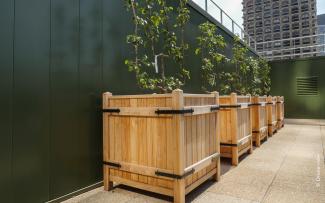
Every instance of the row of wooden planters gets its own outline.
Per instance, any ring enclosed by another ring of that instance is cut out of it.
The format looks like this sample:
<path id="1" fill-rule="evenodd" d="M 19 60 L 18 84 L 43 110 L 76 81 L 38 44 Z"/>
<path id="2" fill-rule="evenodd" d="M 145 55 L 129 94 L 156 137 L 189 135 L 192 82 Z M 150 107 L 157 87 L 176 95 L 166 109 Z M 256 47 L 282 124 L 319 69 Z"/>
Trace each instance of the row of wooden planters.
<path id="1" fill-rule="evenodd" d="M 227 96 L 221 96 L 216 92 L 209 94 L 184 94 L 182 90 L 175 90 L 170 94 L 135 95 L 121 96 L 114 96 L 110 93 L 104 93 L 103 98 L 103 144 L 104 174 L 104 187 L 106 191 L 112 189 L 113 182 L 157 193 L 174 197 L 174 202 L 185 202 L 185 195 L 191 191 L 211 177 L 217 181 L 220 177 L 220 156 L 230 157 L 234 165 L 238 165 L 238 157 L 245 152 L 252 153 L 252 143 L 255 139 L 257 145 L 261 145 L 259 140 L 267 138 L 267 130 L 271 135 L 276 130 L 276 126 L 283 126 L 283 112 L 279 114 L 279 125 L 276 124 L 276 98 L 241 96 L 234 94 Z M 283 98 L 278 97 L 279 107 L 283 110 Z"/>

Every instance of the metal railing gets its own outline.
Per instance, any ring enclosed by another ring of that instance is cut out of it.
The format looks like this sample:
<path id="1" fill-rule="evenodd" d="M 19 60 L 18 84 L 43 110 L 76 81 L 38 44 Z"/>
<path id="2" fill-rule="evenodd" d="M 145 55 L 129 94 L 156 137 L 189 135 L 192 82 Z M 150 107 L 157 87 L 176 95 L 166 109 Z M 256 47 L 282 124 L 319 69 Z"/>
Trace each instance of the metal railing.
<path id="1" fill-rule="evenodd" d="M 248 45 L 255 51 L 256 51 L 256 42 L 254 38 L 248 35 L 241 26 L 236 23 L 228 14 L 219 7 L 215 1 L 211 0 L 190 0 L 190 2 L 192 2 L 199 6 L 222 25 L 225 27 L 235 35 L 237 36 Z"/>

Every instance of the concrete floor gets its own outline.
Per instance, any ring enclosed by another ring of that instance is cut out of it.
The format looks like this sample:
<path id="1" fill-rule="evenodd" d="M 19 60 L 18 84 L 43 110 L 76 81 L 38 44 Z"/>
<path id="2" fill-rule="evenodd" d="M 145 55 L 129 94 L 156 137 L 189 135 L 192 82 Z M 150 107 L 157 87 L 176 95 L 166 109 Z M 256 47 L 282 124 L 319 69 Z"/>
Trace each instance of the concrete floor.
<path id="1" fill-rule="evenodd" d="M 255 149 L 253 154 L 243 157 L 238 167 L 230 167 L 230 160 L 222 160 L 222 177 L 220 182 L 216 183 L 212 181 L 208 181 L 185 197 L 187 202 L 208 203 L 218 202 L 235 203 L 269 202 L 313 203 L 325 203 L 325 177 L 324 156 L 325 132 L 325 126 L 295 125 L 287 125 L 259 148 Z M 130 188 L 126 187 L 117 187 L 113 191 L 107 192 L 103 191 L 103 188 L 99 188 L 75 197 L 64 202 L 66 203 L 99 203 L 152 202 L 171 202 L 171 198 Z"/>

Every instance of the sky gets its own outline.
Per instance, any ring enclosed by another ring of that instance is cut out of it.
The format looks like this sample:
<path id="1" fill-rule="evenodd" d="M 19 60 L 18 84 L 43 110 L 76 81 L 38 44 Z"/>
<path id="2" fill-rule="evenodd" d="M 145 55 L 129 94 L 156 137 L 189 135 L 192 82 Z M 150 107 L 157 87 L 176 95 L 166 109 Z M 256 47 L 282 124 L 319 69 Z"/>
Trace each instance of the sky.
<path id="1" fill-rule="evenodd" d="M 234 21 L 235 21 L 240 25 L 242 26 L 243 22 L 242 15 L 242 0 L 214 0 L 222 9 L 232 17 Z M 325 14 L 325 0 L 316 0 L 317 2 L 317 9 L 318 15 L 321 14 Z"/>

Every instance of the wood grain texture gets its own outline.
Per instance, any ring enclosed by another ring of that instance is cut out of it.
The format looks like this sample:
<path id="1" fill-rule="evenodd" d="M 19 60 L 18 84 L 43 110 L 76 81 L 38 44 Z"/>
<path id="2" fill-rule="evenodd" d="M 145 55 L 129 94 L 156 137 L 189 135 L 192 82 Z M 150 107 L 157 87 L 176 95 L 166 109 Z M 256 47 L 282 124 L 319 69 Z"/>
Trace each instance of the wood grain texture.
<path id="1" fill-rule="evenodd" d="M 267 104 L 268 102 L 267 108 L 268 126 L 268 134 L 269 136 L 273 136 L 273 135 L 277 130 L 277 114 L 276 101 L 276 97 L 269 96 L 268 98 L 267 96 Z"/>
<path id="2" fill-rule="evenodd" d="M 284 125 L 284 97 L 282 96 L 277 96 L 276 99 L 277 97 L 277 102 L 276 106 L 277 110 L 277 129 L 280 130 Z"/>
<path id="3" fill-rule="evenodd" d="M 251 96 L 239 96 L 235 93 L 233 93 L 228 96 L 220 96 L 220 105 L 227 105 L 234 106 L 231 108 L 222 108 L 220 111 L 220 132 L 221 144 L 220 146 L 221 156 L 231 158 L 233 165 L 238 165 L 238 160 L 240 155 L 246 152 L 252 153 L 252 136 L 251 108 L 247 105 L 251 103 Z M 236 105 L 240 105 L 242 107 L 235 108 Z M 228 146 L 233 145 L 235 146 Z"/>
<path id="4" fill-rule="evenodd" d="M 113 181 L 119 184 L 123 184 L 158 193 L 173 196 L 175 202 L 185 202 L 185 196 L 187 192 L 192 190 L 201 184 L 209 177 L 215 176 L 215 180 L 219 180 L 220 176 L 220 159 L 213 156 L 220 153 L 220 125 L 219 111 L 211 111 L 211 107 L 219 105 L 219 94 L 216 92 L 209 94 L 184 94 L 182 90 L 174 90 L 171 94 L 161 95 L 156 94 L 148 95 L 113 96 L 109 93 L 103 94 L 103 109 L 120 109 L 120 113 L 103 113 L 103 123 L 104 161 L 118 163 L 122 166 L 118 168 L 106 165 L 104 167 L 104 181 L 106 189 L 110 189 L 109 184 Z M 193 109 L 195 113 L 189 114 L 159 115 L 155 113 L 155 109 L 171 109 L 176 110 Z M 195 169 L 194 173 L 186 177 L 179 180 L 156 175 L 156 171 L 180 175 L 191 169 Z"/>

